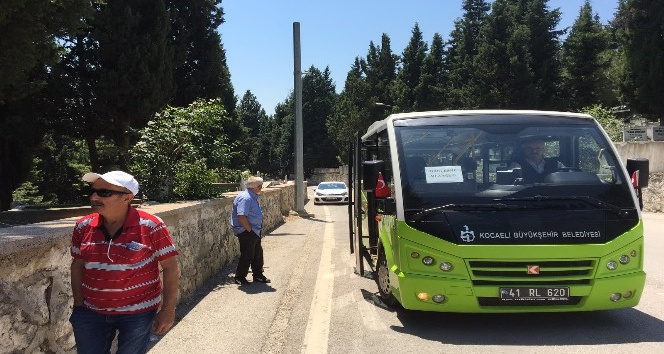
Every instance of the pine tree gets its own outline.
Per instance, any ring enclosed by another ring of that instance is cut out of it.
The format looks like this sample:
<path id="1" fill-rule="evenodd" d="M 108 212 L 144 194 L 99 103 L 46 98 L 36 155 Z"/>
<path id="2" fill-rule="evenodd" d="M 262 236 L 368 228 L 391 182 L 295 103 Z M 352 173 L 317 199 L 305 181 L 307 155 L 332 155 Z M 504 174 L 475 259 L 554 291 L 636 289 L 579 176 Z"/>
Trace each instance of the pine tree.
<path id="1" fill-rule="evenodd" d="M 261 127 L 268 118 L 267 114 L 251 91 L 247 90 L 240 102 L 238 109 L 238 115 L 240 120 L 248 135 L 244 150 L 249 152 L 247 155 L 247 166 L 252 172 L 259 171 L 267 171 L 263 164 L 262 159 L 269 158 L 265 151 L 270 145 L 270 140 L 266 140 L 261 134 L 266 132 L 261 130 Z"/>
<path id="2" fill-rule="evenodd" d="M 354 138 L 356 132 L 363 132 L 374 122 L 385 118 L 386 113 L 394 109 L 395 96 L 393 92 L 394 88 L 399 56 L 392 53 L 389 35 L 383 34 L 381 40 L 381 46 L 376 46 L 371 40 L 366 59 L 357 58 L 348 74 L 343 90 L 339 96 L 334 112 L 326 123 L 330 133 L 334 137 L 333 141 L 339 152 L 339 159 L 345 161 L 349 145 Z M 390 109 L 386 111 L 386 107 Z"/>
<path id="3" fill-rule="evenodd" d="M 174 75 L 175 91 L 171 104 L 175 106 L 185 106 L 197 99 L 221 98 L 228 112 L 234 112 L 236 103 L 221 38 L 217 29 L 224 22 L 222 10 L 219 6 L 222 0 L 168 0 L 168 8 L 171 19 L 171 36 L 174 47 L 175 77 Z"/>
<path id="4" fill-rule="evenodd" d="M 535 81 L 536 99 L 534 106 L 540 109 L 551 109 L 555 106 L 561 72 L 559 57 L 561 45 L 559 38 L 563 32 L 557 29 L 561 16 L 560 9 L 549 9 L 547 0 L 520 0 L 525 6 L 526 12 L 524 18 L 530 35 L 528 43 L 528 48 L 532 61 L 530 65 Z"/>
<path id="5" fill-rule="evenodd" d="M 480 85 L 483 89 L 478 92 L 478 106 L 489 108 L 536 109 L 549 108 L 554 105 L 559 79 L 559 32 L 555 30 L 559 20 L 560 14 L 558 10 L 548 11 L 547 0 L 496 0 L 492 6 L 492 11 L 481 31 L 481 42 L 475 64 Z"/>
<path id="6" fill-rule="evenodd" d="M 564 71 L 563 78 L 564 91 L 568 108 L 578 110 L 600 102 L 600 98 L 606 96 L 602 93 L 608 85 L 604 76 L 609 64 L 606 60 L 605 53 L 608 49 L 609 40 L 608 33 L 601 23 L 598 16 L 592 14 L 592 9 L 589 0 L 586 0 L 580 10 L 579 15 L 572 27 L 569 35 L 563 44 L 562 63 Z"/>
<path id="7" fill-rule="evenodd" d="M 96 90 L 100 103 L 99 111 L 103 114 L 114 140 L 120 151 L 118 166 L 125 170 L 129 165 L 129 149 L 132 143 L 131 136 L 133 130 L 142 128 L 155 113 L 165 106 L 173 91 L 173 52 L 169 44 L 170 22 L 164 1 L 154 0 L 115 0 L 107 3 L 97 17 L 94 35 L 99 44 L 99 58 L 100 72 L 98 85 Z"/>
<path id="8" fill-rule="evenodd" d="M 618 28 L 618 38 L 625 54 L 627 74 L 627 79 L 622 89 L 622 93 L 629 101 L 630 108 L 634 111 L 644 114 L 651 114 L 660 117 L 660 122 L 664 124 L 664 100 L 660 97 L 664 89 L 664 42 L 662 36 L 664 25 L 664 0 L 621 0 L 615 21 Z"/>
<path id="9" fill-rule="evenodd" d="M 46 101 L 41 93 L 49 79 L 49 69 L 58 62 L 63 43 L 59 40 L 83 26 L 83 21 L 91 15 L 92 10 L 89 2 L 80 0 L 62 1 L 35 0 L 37 1 L 4 1 L 0 2 L 0 66 L 0 211 L 7 210 L 11 207 L 13 190 L 19 186 L 27 177 L 32 165 L 32 151 L 41 143 L 44 132 L 43 114 L 55 101 Z"/>
<path id="10" fill-rule="evenodd" d="M 364 119 L 374 107 L 367 104 L 370 99 L 370 89 L 369 85 L 364 78 L 362 68 L 366 65 L 361 58 L 356 57 L 351 69 L 347 75 L 343 90 L 340 94 L 333 113 L 326 122 L 326 126 L 334 144 L 339 153 L 339 159 L 344 162 L 348 152 L 349 144 L 354 141 L 355 136 L 360 131 L 365 130 L 368 126 Z"/>
<path id="11" fill-rule="evenodd" d="M 394 91 L 395 97 L 395 103 L 397 111 L 405 112 L 415 110 L 415 90 L 419 83 L 428 49 L 427 44 L 423 41 L 423 36 L 418 24 L 416 23 L 413 28 L 410 40 L 403 52 L 401 58 L 401 65 L 396 78 Z"/>
<path id="12" fill-rule="evenodd" d="M 464 11 L 463 17 L 455 22 L 455 28 L 450 35 L 449 48 L 446 55 L 446 66 L 449 72 L 449 83 L 448 87 L 449 107 L 456 109 L 477 107 L 477 91 L 485 88 L 479 86 L 475 72 L 474 61 L 478 53 L 480 31 L 487 18 L 490 7 L 486 0 L 464 0 L 462 7 Z"/>
<path id="13" fill-rule="evenodd" d="M 492 11 L 482 26 L 477 47 L 478 53 L 473 61 L 474 75 L 478 83 L 474 96 L 475 100 L 471 106 L 478 108 L 506 108 L 513 105 L 508 96 L 514 86 L 513 67 L 513 54 L 506 39 L 511 38 L 513 29 L 511 9 L 508 0 L 496 0 L 492 5 Z"/>
<path id="14" fill-rule="evenodd" d="M 275 107 L 273 136 L 271 154 L 271 161 L 279 163 L 281 174 L 286 175 L 295 174 L 295 164 L 294 127 L 295 123 L 294 104 L 294 95 L 292 94 L 282 103 L 280 103 Z"/>
<path id="15" fill-rule="evenodd" d="M 332 81 L 330 71 L 327 66 L 323 72 L 312 66 L 307 70 L 308 74 L 303 78 L 303 103 L 302 111 L 303 117 L 303 161 L 305 169 L 310 172 L 315 168 L 335 166 L 337 163 L 336 159 L 337 151 L 334 146 L 326 125 L 326 121 L 332 116 L 337 99 L 336 89 Z"/>
<path id="16" fill-rule="evenodd" d="M 442 37 L 437 32 L 433 38 L 430 51 L 427 54 L 424 60 L 423 67 L 418 84 L 414 91 L 415 95 L 414 110 L 419 111 L 441 110 L 450 107 L 448 100 L 449 95 L 448 90 L 448 83 L 445 70 L 444 53 L 444 45 Z"/>
<path id="17" fill-rule="evenodd" d="M 394 54 L 391 49 L 391 40 L 387 34 L 383 34 L 381 40 L 381 46 L 376 47 L 373 42 L 370 42 L 369 48 L 363 72 L 370 89 L 370 99 L 375 100 L 369 104 L 380 102 L 392 105 L 394 104 L 393 88 L 396 77 L 399 56 Z M 371 123 L 376 120 L 376 116 L 369 117 Z"/>

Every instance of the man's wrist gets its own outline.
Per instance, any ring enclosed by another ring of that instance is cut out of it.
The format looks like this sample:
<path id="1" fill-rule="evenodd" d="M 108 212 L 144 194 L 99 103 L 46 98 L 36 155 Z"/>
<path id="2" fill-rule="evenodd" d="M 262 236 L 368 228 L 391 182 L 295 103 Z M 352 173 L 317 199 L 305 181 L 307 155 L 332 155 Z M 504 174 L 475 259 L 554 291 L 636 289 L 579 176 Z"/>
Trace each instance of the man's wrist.
<path id="1" fill-rule="evenodd" d="M 175 313 L 176 309 L 176 306 L 162 306 L 160 310 L 160 312 L 168 313 L 170 312 Z"/>

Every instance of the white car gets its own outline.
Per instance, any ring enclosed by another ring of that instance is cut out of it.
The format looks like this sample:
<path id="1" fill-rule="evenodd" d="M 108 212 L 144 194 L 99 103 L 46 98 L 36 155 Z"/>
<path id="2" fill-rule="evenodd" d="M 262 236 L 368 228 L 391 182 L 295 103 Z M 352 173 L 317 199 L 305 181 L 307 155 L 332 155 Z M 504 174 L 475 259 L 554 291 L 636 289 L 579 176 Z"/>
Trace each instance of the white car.
<path id="1" fill-rule="evenodd" d="M 348 188 L 344 182 L 334 181 L 329 182 L 321 182 L 317 187 L 314 192 L 315 193 L 314 204 L 327 203 L 348 203 Z"/>

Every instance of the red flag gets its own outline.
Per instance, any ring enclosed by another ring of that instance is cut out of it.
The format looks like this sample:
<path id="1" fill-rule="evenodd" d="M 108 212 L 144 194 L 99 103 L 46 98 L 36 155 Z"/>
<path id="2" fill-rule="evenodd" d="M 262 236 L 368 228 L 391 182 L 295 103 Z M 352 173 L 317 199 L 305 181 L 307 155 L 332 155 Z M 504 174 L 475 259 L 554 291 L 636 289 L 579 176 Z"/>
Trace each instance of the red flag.
<path id="1" fill-rule="evenodd" d="M 633 172 L 631 176 L 631 182 L 633 186 L 633 187 L 638 188 L 639 186 L 639 170 L 637 170 Z"/>
<path id="2" fill-rule="evenodd" d="M 390 189 L 385 182 L 381 172 L 379 172 L 377 181 L 375 194 L 376 198 L 385 198 L 391 196 L 391 189 Z"/>

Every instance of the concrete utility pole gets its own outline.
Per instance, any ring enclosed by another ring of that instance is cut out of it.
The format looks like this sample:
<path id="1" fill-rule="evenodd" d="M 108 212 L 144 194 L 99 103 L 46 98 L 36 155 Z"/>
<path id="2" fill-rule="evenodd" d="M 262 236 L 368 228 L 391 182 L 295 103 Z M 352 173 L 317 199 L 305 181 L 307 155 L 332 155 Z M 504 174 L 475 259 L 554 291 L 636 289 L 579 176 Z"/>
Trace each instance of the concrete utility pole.
<path id="1" fill-rule="evenodd" d="M 301 213 L 306 213 L 304 210 L 304 191 L 303 160 L 303 134 L 302 111 L 302 82 L 301 61 L 300 38 L 300 22 L 293 22 L 294 65 L 294 82 L 295 104 L 295 165 L 296 179 L 295 184 L 296 212 Z"/>

